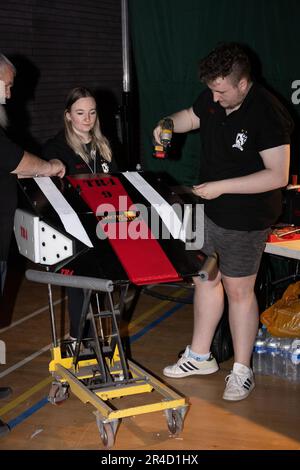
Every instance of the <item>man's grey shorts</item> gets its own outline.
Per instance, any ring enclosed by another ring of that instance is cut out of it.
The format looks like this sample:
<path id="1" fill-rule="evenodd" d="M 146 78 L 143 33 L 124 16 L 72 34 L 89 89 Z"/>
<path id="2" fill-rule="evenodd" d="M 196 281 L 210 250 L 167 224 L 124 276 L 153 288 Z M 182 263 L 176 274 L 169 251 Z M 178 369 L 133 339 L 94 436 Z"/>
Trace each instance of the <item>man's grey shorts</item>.
<path id="1" fill-rule="evenodd" d="M 222 228 L 213 223 L 206 215 L 204 218 L 204 244 L 201 249 L 206 255 L 210 255 L 215 252 L 218 254 L 219 271 L 226 276 L 231 277 L 241 277 L 253 275 L 258 271 L 262 255 L 265 248 L 265 243 L 270 232 L 269 228 L 263 230 L 247 231 L 241 231 Z"/>

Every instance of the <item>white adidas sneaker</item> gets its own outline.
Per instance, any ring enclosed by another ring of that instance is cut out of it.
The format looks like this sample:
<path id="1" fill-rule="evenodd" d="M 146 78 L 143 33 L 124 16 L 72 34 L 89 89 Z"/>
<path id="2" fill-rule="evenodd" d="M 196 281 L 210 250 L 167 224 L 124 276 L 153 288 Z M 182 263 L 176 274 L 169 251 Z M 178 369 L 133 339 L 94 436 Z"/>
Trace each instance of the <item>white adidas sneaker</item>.
<path id="1" fill-rule="evenodd" d="M 254 389 L 255 385 L 253 373 L 251 369 L 239 363 L 234 363 L 233 369 L 229 375 L 225 378 L 226 385 L 223 397 L 224 400 L 235 401 L 246 399 L 253 389 Z"/>
<path id="2" fill-rule="evenodd" d="M 180 358 L 174 365 L 168 366 L 163 369 L 163 374 L 168 377 L 175 378 L 181 378 L 186 377 L 192 375 L 204 375 L 211 374 L 215 372 L 219 369 L 218 365 L 215 359 L 211 353 L 207 360 L 202 361 L 198 361 L 190 357 L 189 356 L 190 347 L 187 346 L 184 353 Z"/>

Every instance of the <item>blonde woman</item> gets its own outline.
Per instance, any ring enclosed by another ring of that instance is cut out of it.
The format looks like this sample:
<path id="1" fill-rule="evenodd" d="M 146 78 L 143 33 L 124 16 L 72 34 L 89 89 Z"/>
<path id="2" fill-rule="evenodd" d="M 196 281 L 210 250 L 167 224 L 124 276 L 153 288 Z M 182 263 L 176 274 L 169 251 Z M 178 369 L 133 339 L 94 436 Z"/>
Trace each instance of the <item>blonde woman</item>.
<path id="1" fill-rule="evenodd" d="M 108 141 L 101 131 L 96 105 L 96 101 L 91 91 L 83 87 L 76 87 L 69 92 L 66 102 L 64 113 L 64 130 L 60 131 L 57 135 L 49 140 L 44 147 L 43 158 L 48 159 L 59 158 L 66 165 L 66 174 L 91 173 L 108 173 L 116 170 L 116 166 L 112 163 L 112 153 L 110 145 Z M 70 319 L 70 338 L 75 340 L 78 336 L 78 331 L 84 296 L 82 289 L 67 288 L 68 298 L 68 307 Z"/>
<path id="2" fill-rule="evenodd" d="M 110 145 L 107 139 L 101 132 L 99 118 L 97 112 L 96 101 L 91 91 L 83 87 L 76 87 L 69 92 L 66 102 L 64 113 L 64 129 L 46 143 L 43 154 L 45 159 L 49 159 L 58 156 L 65 164 L 67 168 L 67 174 L 74 174 L 92 172 L 107 173 L 116 170 L 112 162 L 112 154 Z"/>

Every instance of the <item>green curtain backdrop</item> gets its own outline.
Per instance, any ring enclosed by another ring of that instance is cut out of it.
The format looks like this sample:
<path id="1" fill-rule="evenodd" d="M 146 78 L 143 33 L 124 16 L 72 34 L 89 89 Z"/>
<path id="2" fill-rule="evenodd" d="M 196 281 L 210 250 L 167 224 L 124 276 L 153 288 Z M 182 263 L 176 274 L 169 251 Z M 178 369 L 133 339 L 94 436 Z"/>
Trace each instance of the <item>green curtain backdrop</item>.
<path id="1" fill-rule="evenodd" d="M 195 132 L 185 136 L 177 135 L 173 147 L 173 155 L 163 161 L 152 158 L 152 130 L 160 118 L 185 107 L 189 107 L 203 88 L 197 77 L 198 61 L 221 41 L 238 41 L 248 46 L 258 58 L 265 83 L 283 99 L 296 121 L 294 136 L 292 173 L 298 172 L 298 147 L 297 136 L 299 132 L 300 108 L 300 71 L 300 2 L 295 0 L 219 0 L 212 2 L 205 0 L 129 0 L 129 14 L 133 51 L 133 57 L 137 74 L 139 99 L 142 148 L 142 160 L 145 168 L 154 171 L 167 172 L 183 184 L 192 184 L 196 182 L 199 171 L 199 160 L 201 156 L 199 133 Z M 295 104 L 291 100 L 293 92 Z"/>

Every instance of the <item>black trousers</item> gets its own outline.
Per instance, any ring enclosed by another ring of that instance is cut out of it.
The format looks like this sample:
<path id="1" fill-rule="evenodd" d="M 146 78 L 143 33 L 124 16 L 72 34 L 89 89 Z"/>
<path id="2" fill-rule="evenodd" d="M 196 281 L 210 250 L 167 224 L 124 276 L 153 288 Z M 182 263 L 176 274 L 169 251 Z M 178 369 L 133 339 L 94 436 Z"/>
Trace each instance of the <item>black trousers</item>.
<path id="1" fill-rule="evenodd" d="M 70 336 L 74 338 L 78 338 L 80 320 L 81 316 L 84 299 L 84 293 L 83 289 L 67 287 L 66 290 L 68 297 L 68 305 L 70 324 Z M 90 323 L 91 322 L 87 321 L 84 330 L 83 337 L 89 336 Z"/>
<path id="2" fill-rule="evenodd" d="M 3 292 L 6 276 L 7 270 L 7 261 L 4 261 L 0 260 L 0 296 Z"/>

